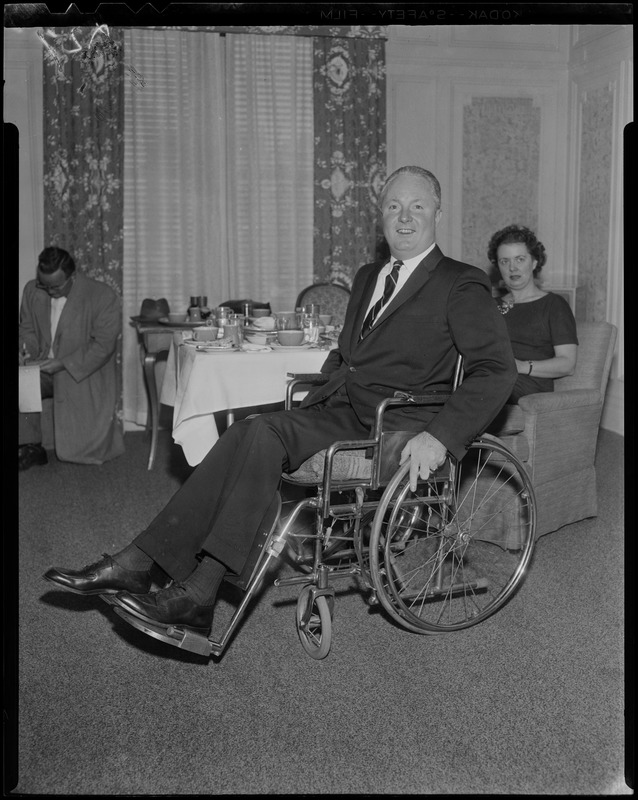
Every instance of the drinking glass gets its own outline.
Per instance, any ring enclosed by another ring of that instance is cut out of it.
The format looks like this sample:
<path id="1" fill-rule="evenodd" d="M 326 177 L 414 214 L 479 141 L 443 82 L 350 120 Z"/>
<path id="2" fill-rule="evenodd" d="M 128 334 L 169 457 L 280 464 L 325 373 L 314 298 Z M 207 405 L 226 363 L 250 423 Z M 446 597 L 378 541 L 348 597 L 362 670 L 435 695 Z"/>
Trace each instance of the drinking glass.
<path id="1" fill-rule="evenodd" d="M 227 319 L 223 321 L 223 338 L 230 338 L 237 347 L 240 347 L 243 339 L 243 335 L 242 331 L 243 327 L 241 319 Z M 236 317 L 239 315 L 231 315 Z"/>
<path id="2" fill-rule="evenodd" d="M 276 322 L 276 329 L 279 330 L 300 329 L 300 319 L 298 314 L 292 313 L 288 313 L 284 316 L 278 316 Z"/>
<path id="3" fill-rule="evenodd" d="M 316 344 L 319 340 L 319 331 L 320 321 L 318 315 L 309 313 L 303 313 L 302 325 L 305 334 L 304 339 L 305 343 Z"/>

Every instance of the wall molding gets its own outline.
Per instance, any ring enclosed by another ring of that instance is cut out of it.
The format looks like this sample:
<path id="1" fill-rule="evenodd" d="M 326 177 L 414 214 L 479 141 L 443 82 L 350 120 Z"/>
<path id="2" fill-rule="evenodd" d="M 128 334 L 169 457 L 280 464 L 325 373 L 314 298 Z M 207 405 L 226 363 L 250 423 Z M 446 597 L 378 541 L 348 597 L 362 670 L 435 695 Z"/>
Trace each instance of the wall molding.
<path id="1" fill-rule="evenodd" d="M 541 110 L 541 124 L 539 148 L 538 205 L 538 233 L 551 256 L 545 272 L 545 281 L 558 285 L 571 285 L 575 283 L 576 269 L 565 260 L 564 214 L 567 171 L 567 113 L 560 101 L 568 92 L 556 87 L 556 80 L 532 84 L 521 81 L 521 76 L 515 75 L 511 81 L 488 82 L 489 78 L 449 78 L 451 100 L 449 125 L 451 154 L 447 162 L 450 166 L 450 194 L 451 202 L 450 225 L 453 231 L 462 230 L 462 176 L 459 169 L 452 171 L 452 165 L 457 164 L 463 153 L 463 108 L 477 98 L 490 97 L 524 98 L 532 100 L 533 104 Z M 460 258 L 461 253 L 452 253 L 453 257 Z M 563 224 L 555 225 L 558 218 Z"/>
<path id="2" fill-rule="evenodd" d="M 449 41 L 452 46 L 466 46 L 474 49 L 505 50 L 528 51 L 550 53 L 567 53 L 568 39 L 559 25 L 534 25 L 525 30 L 522 37 L 518 26 L 486 26 L 484 40 L 476 41 L 476 27 L 460 25 L 453 27 L 450 33 Z"/>
<path id="3" fill-rule="evenodd" d="M 597 59 L 593 48 L 590 53 L 591 63 L 588 71 L 576 70 L 573 75 L 570 92 L 570 126 L 573 145 L 570 156 L 570 183 L 568 217 L 568 237 L 575 264 L 580 262 L 579 251 L 580 243 L 577 236 L 580 208 L 583 108 L 592 92 L 602 90 L 611 91 L 613 102 L 611 140 L 611 170 L 610 203 L 608 212 L 607 273 L 606 287 L 607 291 L 605 319 L 618 327 L 616 351 L 611 372 L 611 380 L 624 379 L 624 326 L 623 303 L 624 294 L 623 275 L 624 252 L 623 205 L 623 185 L 624 169 L 623 136 L 624 127 L 632 119 L 633 105 L 631 100 L 633 84 L 632 60 L 614 55 L 615 61 Z M 612 420 L 618 416 L 615 412 L 610 412 Z"/>
<path id="4" fill-rule="evenodd" d="M 18 282 L 19 300 L 26 282 L 33 278 L 38 254 L 44 248 L 43 136 L 42 115 L 43 111 L 42 64 L 42 43 L 31 29 L 5 29 L 4 74 L 5 79 L 4 96 L 4 121 L 12 123 L 19 129 L 19 182 L 20 188 L 19 211 L 19 278 Z"/>

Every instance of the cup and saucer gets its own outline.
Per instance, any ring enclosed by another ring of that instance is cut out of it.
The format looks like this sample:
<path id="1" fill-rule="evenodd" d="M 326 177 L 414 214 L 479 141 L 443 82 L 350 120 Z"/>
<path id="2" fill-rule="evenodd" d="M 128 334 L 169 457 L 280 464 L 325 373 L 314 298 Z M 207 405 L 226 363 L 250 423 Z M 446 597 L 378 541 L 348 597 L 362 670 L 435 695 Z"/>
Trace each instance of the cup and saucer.
<path id="1" fill-rule="evenodd" d="M 305 332 L 301 329 L 286 329 L 277 331 L 277 340 L 270 345 L 275 350 L 297 350 L 311 348 L 313 344 L 305 341 Z"/>

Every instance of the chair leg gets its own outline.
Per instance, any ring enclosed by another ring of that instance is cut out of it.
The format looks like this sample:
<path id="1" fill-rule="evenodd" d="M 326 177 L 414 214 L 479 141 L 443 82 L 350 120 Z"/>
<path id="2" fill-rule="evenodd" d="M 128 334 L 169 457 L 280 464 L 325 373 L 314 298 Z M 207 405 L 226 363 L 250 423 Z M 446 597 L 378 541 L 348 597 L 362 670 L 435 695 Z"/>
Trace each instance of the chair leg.
<path id="1" fill-rule="evenodd" d="M 150 470 L 153 468 L 156 452 L 158 435 L 159 419 L 159 410 L 158 397 L 155 374 L 155 368 L 157 357 L 156 353 L 144 354 L 143 364 L 143 368 L 148 397 L 151 434 L 151 444 L 147 469 Z"/>

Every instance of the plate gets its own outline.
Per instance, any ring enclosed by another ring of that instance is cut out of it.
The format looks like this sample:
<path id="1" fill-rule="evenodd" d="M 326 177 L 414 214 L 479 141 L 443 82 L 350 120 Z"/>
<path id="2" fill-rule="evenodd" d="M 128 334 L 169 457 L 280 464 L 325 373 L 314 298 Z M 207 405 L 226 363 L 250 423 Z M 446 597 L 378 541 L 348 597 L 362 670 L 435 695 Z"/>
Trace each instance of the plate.
<path id="1" fill-rule="evenodd" d="M 185 321 L 180 323 L 176 323 L 170 322 L 169 318 L 160 318 L 158 321 L 162 324 L 171 327 L 181 329 L 185 328 L 206 327 L 206 321 L 201 320 L 196 322 L 190 321 Z M 211 327 L 217 327 L 216 325 Z"/>
<path id="2" fill-rule="evenodd" d="M 245 342 L 241 345 L 242 352 L 253 353 L 272 352 L 272 347 L 269 345 L 261 345 L 253 343 Z"/>
<path id="3" fill-rule="evenodd" d="M 299 345 L 284 346 L 276 342 L 274 342 L 268 346 L 272 347 L 275 350 L 289 351 L 302 350 L 309 349 L 313 347 L 317 347 L 317 345 L 312 343 L 303 343 Z"/>
<path id="4" fill-rule="evenodd" d="M 224 347 L 215 346 L 212 342 L 198 341 L 191 339 L 186 339 L 181 343 L 191 347 L 193 347 L 200 352 L 221 353 L 232 353 L 239 352 L 239 350 L 236 346 Z"/>
<path id="5" fill-rule="evenodd" d="M 271 336 L 276 336 L 278 331 L 274 330 L 267 330 L 256 327 L 248 326 L 244 325 L 244 331 L 251 334 L 263 334 Z"/>
<path id="6" fill-rule="evenodd" d="M 240 349 L 234 347 L 232 348 L 216 348 L 204 347 L 200 345 L 196 348 L 197 352 L 208 354 L 213 354 L 217 355 L 222 354 L 234 354 L 242 352 Z"/>

